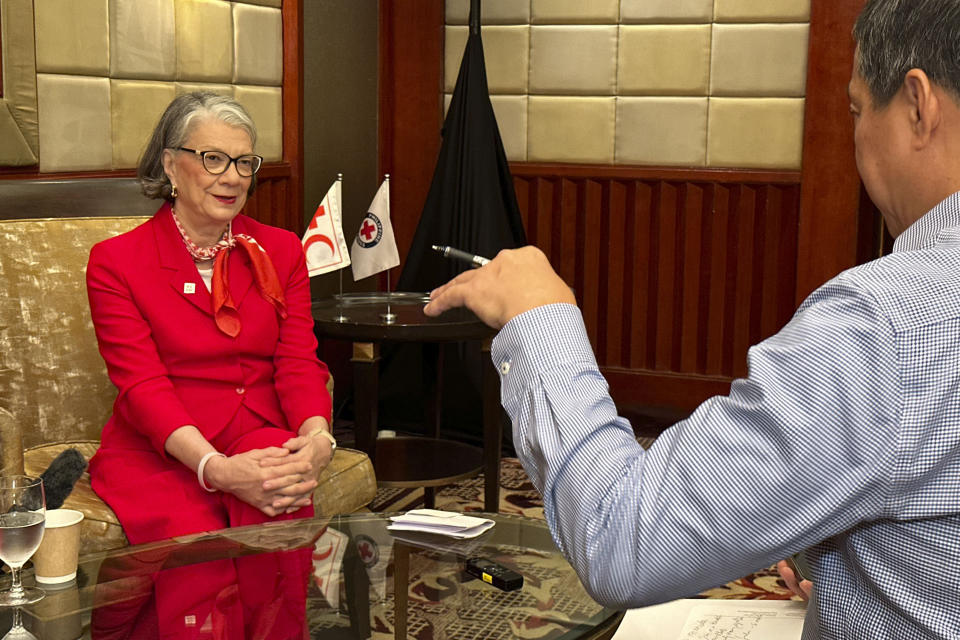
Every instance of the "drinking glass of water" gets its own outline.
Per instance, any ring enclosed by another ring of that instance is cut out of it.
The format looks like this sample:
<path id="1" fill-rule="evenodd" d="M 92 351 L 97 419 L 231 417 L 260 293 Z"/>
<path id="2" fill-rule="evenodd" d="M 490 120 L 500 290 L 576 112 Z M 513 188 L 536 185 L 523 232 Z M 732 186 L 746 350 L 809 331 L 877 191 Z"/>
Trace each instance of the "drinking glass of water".
<path id="1" fill-rule="evenodd" d="M 10 589 L 0 592 L 0 606 L 20 606 L 38 601 L 44 597 L 44 592 L 35 588 L 24 587 L 21 583 L 21 569 L 38 548 L 43 536 L 45 517 L 45 497 L 42 479 L 34 477 L 13 475 L 0 477 L 0 559 L 12 569 L 12 585 Z"/>

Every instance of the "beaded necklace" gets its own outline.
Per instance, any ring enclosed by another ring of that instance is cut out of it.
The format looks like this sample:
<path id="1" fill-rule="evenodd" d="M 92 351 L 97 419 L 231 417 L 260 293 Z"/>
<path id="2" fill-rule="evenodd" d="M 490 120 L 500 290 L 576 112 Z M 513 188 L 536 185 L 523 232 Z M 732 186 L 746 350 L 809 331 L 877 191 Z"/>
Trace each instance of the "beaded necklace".
<path id="1" fill-rule="evenodd" d="M 174 211 L 171 207 L 171 212 L 177 229 L 181 237 L 188 252 L 196 262 L 200 262 L 214 259 L 221 250 L 234 246 L 235 242 L 232 233 L 232 220 L 228 225 L 226 229 L 217 242 L 213 246 L 207 247 L 199 247 L 195 242 L 190 239 Z"/>

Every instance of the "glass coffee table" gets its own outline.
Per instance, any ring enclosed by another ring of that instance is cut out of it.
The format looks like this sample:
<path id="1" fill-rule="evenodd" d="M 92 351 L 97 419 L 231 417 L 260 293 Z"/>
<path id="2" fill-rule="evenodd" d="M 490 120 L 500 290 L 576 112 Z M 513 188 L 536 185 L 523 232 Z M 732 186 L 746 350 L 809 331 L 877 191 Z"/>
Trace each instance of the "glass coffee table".
<path id="1" fill-rule="evenodd" d="M 623 613 L 597 605 L 586 593 L 574 572 L 557 550 L 543 521 L 502 514 L 472 514 L 495 519 L 495 527 L 474 539 L 456 540 L 428 534 L 388 531 L 389 514 L 354 514 L 332 518 L 287 521 L 195 535 L 81 557 L 77 579 L 57 589 L 49 589 L 45 600 L 23 608 L 24 624 L 41 640 L 171 637 L 194 638 L 397 638 L 469 640 L 474 638 L 601 639 L 613 636 Z M 467 557 L 486 557 L 523 575 L 522 588 L 504 592 L 464 572 Z M 11 611 L 0 609 L 0 637 L 10 627 Z M 23 582 L 32 583 L 31 570 L 26 570 Z"/>

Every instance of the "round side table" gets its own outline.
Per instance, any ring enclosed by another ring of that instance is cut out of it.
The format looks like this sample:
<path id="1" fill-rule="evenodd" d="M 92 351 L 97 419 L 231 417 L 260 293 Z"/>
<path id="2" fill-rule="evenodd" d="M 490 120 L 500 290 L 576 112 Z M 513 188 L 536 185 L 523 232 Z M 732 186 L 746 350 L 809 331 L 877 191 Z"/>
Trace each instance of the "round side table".
<path id="1" fill-rule="evenodd" d="M 433 507 L 434 487 L 450 484 L 483 471 L 485 476 L 484 510 L 497 513 L 499 505 L 499 463 L 502 432 L 498 377 L 489 356 L 490 341 L 495 333 L 466 309 L 453 309 L 436 318 L 427 317 L 421 310 L 430 298 L 422 293 L 393 292 L 395 293 L 346 294 L 314 302 L 312 308 L 315 327 L 320 336 L 331 339 L 350 340 L 353 344 L 352 364 L 354 369 L 356 446 L 371 457 L 379 484 L 387 486 L 424 487 L 427 507 Z M 377 438 L 380 350 L 383 342 L 419 343 L 424 347 L 424 363 L 433 369 L 425 377 L 428 398 L 427 415 L 433 438 L 403 437 Z M 443 384 L 438 368 L 440 343 L 474 341 L 480 342 L 482 367 L 482 406 L 484 443 L 482 453 L 475 447 L 440 437 L 442 388 Z"/>

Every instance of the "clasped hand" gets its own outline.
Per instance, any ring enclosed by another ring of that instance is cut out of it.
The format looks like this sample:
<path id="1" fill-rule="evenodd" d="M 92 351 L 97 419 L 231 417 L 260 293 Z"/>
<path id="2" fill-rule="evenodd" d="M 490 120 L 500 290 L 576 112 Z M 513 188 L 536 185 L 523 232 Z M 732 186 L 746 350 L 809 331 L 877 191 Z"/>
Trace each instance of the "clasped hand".
<path id="1" fill-rule="evenodd" d="M 208 466 L 210 476 L 215 487 L 234 495 L 272 517 L 285 513 L 291 513 L 311 504 L 313 491 L 318 485 L 317 477 L 329 463 L 332 457 L 331 443 L 322 437 L 296 436 L 284 443 L 282 447 L 271 447 L 239 453 L 229 457 L 216 459 L 216 467 L 212 459 Z"/>

